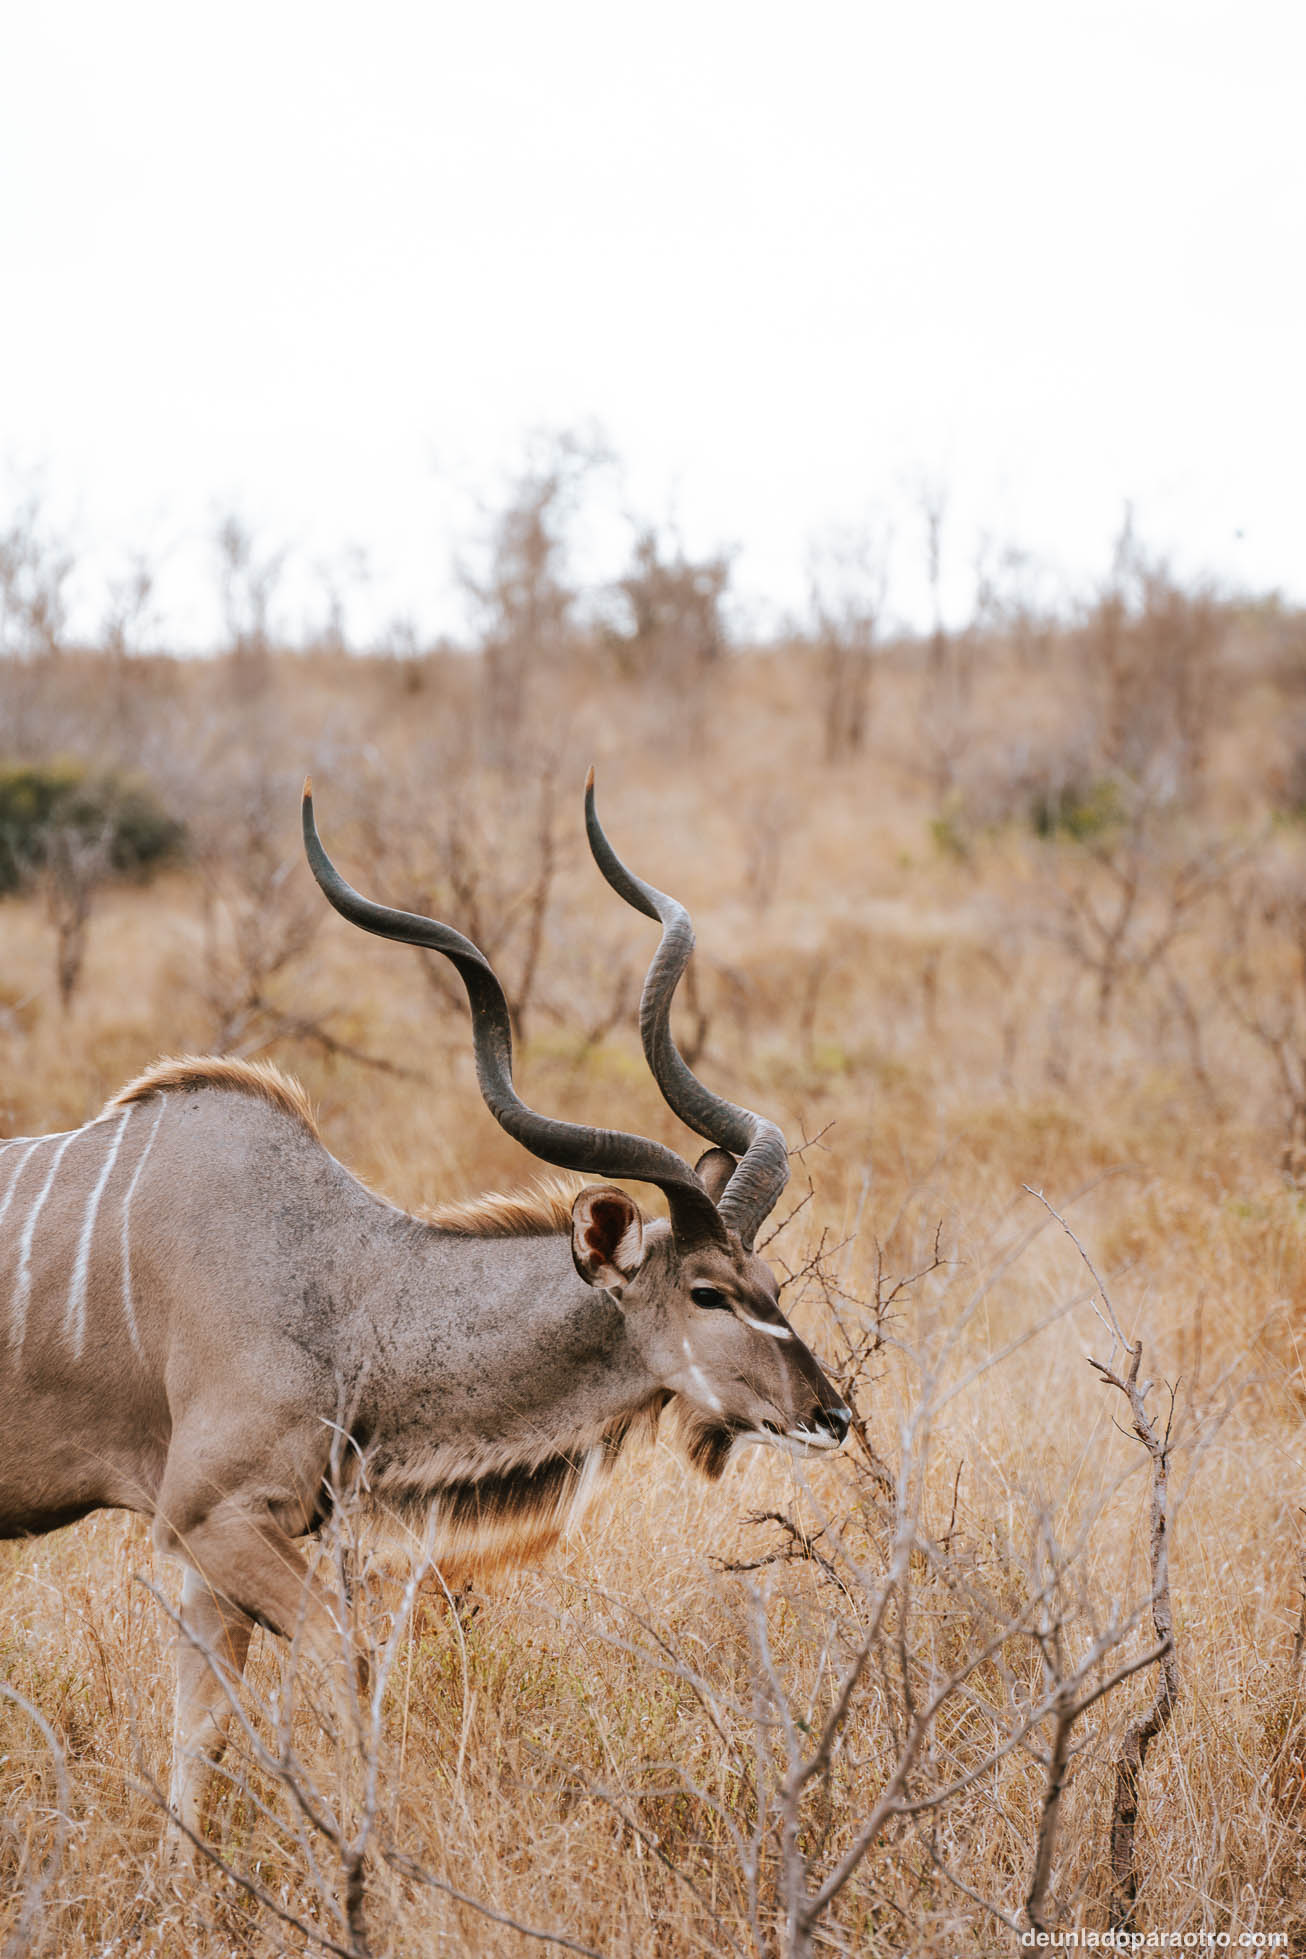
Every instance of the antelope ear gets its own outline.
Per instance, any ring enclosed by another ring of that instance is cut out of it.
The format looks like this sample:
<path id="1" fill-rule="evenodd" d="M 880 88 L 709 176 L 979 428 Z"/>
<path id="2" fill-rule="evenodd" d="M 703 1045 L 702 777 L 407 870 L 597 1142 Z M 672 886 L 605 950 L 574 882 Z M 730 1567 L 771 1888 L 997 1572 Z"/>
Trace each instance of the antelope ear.
<path id="1" fill-rule="evenodd" d="M 577 1195 L 572 1206 L 572 1255 L 578 1273 L 588 1284 L 610 1290 L 619 1297 L 644 1261 L 644 1221 L 638 1206 L 626 1192 L 610 1184 L 584 1187 Z"/>
<path id="2" fill-rule="evenodd" d="M 725 1149 L 714 1146 L 702 1154 L 695 1165 L 696 1172 L 704 1183 L 714 1204 L 718 1203 L 737 1167 L 737 1159 Z"/>

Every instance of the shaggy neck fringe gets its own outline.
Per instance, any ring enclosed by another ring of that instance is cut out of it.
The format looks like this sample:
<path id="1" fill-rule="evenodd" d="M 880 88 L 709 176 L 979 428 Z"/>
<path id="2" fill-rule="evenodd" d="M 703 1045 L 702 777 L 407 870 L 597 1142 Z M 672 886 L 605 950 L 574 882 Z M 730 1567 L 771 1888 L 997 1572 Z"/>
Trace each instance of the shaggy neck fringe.
<path id="1" fill-rule="evenodd" d="M 572 1175 L 543 1179 L 523 1190 L 505 1194 L 493 1191 L 473 1198 L 454 1201 L 423 1210 L 420 1215 L 431 1227 L 452 1235 L 486 1237 L 552 1236 L 571 1231 L 572 1207 L 577 1193 L 586 1186 L 583 1178 Z"/>
<path id="2" fill-rule="evenodd" d="M 470 1475 L 471 1463 L 435 1450 L 426 1459 L 394 1464 L 359 1490 L 360 1517 L 379 1563 L 410 1562 L 415 1555 L 431 1559 L 448 1582 L 459 1582 L 538 1561 L 581 1522 L 628 1441 L 637 1436 L 653 1437 L 665 1400 L 659 1395 L 643 1408 L 617 1418 L 559 1448 L 511 1460 L 499 1457 L 494 1468 L 480 1466 Z"/>

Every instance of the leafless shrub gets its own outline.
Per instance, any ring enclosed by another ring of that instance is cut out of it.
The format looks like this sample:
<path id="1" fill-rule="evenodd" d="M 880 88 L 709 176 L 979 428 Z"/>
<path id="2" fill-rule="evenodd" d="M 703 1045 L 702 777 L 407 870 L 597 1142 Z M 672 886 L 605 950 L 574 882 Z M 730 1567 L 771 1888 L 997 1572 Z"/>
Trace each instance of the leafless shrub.
<path id="1" fill-rule="evenodd" d="M 294 823 L 302 777 L 276 765 L 254 745 L 206 795 L 192 798 L 193 851 L 202 903 L 203 946 L 199 990 L 209 1017 L 207 1044 L 214 1053 L 255 1056 L 284 1039 L 303 1042 L 376 1065 L 386 1065 L 332 1031 L 333 1009 L 305 1007 L 300 981 L 304 962 L 322 923 L 323 911 L 305 871 Z"/>
<path id="2" fill-rule="evenodd" d="M 929 646 L 929 661 L 932 672 L 940 673 L 948 661 L 949 641 L 943 618 L 942 599 L 943 529 L 946 516 L 948 497 L 946 487 L 940 479 L 927 477 L 920 482 L 918 493 L 918 507 L 924 530 L 925 564 L 932 614 L 932 622 Z"/>
<path id="3" fill-rule="evenodd" d="M 955 789 L 958 767 L 970 744 L 971 650 L 966 635 L 951 633 L 945 623 L 943 604 L 943 540 L 948 498 L 943 483 L 927 478 L 918 489 L 918 507 L 924 530 L 925 567 L 932 623 L 926 644 L 917 727 L 925 774 L 936 800 L 942 802 Z"/>
<path id="4" fill-rule="evenodd" d="M 367 554 L 361 547 L 352 545 L 333 558 L 319 559 L 313 568 L 322 589 L 325 605 L 323 621 L 312 638 L 313 643 L 323 654 L 338 655 L 349 651 L 351 644 L 349 625 L 350 600 L 354 594 L 366 588 L 372 575 Z M 417 638 L 416 630 L 409 621 L 408 631 L 413 641 Z"/>
<path id="5" fill-rule="evenodd" d="M 1129 1723 L 1116 1755 L 1111 1826 L 1110 1858 L 1112 1883 L 1111 1920 L 1114 1927 L 1134 1931 L 1139 1887 L 1136 1846 L 1142 1780 L 1150 1745 L 1171 1721 L 1180 1691 L 1169 1580 L 1171 1517 L 1169 1489 L 1174 1393 L 1162 1431 L 1146 1403 L 1153 1383 L 1140 1380 L 1142 1340 L 1127 1341 L 1108 1293 L 1088 1255 L 1069 1226 L 1038 1191 L 1034 1193 L 1066 1232 L 1086 1265 L 1104 1309 L 1098 1313 L 1112 1339 L 1107 1361 L 1089 1359 L 1105 1384 L 1119 1391 L 1127 1403 L 1133 1433 L 1148 1457 L 1150 1473 L 1148 1566 L 1152 1582 L 1150 1615 L 1158 1644 L 1142 1663 L 1159 1662 L 1155 1689 L 1149 1705 Z M 1059 1711 L 1049 1779 L 1049 1802 L 1058 1804 L 1069 1753 L 1061 1745 L 1063 1717 Z M 1030 1924 L 1044 1928 L 1031 1903 Z M 1045 1859 L 1041 1857 L 1035 1887 Z"/>
<path id="6" fill-rule="evenodd" d="M 1194 926 L 1200 906 L 1226 882 L 1242 854 L 1239 844 L 1220 838 L 1188 841 L 1169 824 L 1154 799 L 1140 791 L 1122 790 L 1120 801 L 1081 836 L 1059 841 L 1048 855 L 1036 930 L 1055 937 L 1077 969 L 1091 979 L 1097 1028 L 1105 1028 L 1121 995 L 1156 977 L 1164 981 L 1172 994 L 1179 983 L 1171 956 L 1182 936 Z"/>
<path id="7" fill-rule="evenodd" d="M 688 558 L 679 539 L 664 540 L 653 525 L 644 525 L 637 533 L 628 570 L 616 583 L 615 590 L 628 621 L 608 636 L 620 670 L 630 677 L 674 690 L 695 686 L 722 658 L 727 645 L 721 607 L 730 579 L 731 557 L 725 552 L 697 561 Z"/>
<path id="8" fill-rule="evenodd" d="M 504 986 L 515 1040 L 522 1043 L 537 995 L 548 922 L 568 826 L 559 807 L 560 759 L 556 752 L 520 749 L 512 778 L 486 777 L 466 744 L 422 743 L 412 757 L 411 770 L 371 776 L 357 794 L 357 821 L 370 885 L 401 908 L 453 922 L 489 959 Z M 421 972 L 442 1007 L 463 1018 L 466 998 L 444 959 L 421 953 Z"/>
<path id="9" fill-rule="evenodd" d="M 1059 627 L 1057 603 L 1047 572 L 1032 555 L 1015 544 L 998 545 L 992 537 L 980 537 L 975 563 L 974 628 L 981 635 L 998 637 L 1011 651 L 1020 667 L 1033 674 L 1044 668 L 1055 652 Z"/>
<path id="10" fill-rule="evenodd" d="M 76 564 L 70 548 L 46 523 L 39 494 L 31 493 L 0 534 L 0 653 L 40 657 L 57 653 L 64 646 L 67 623 L 67 586 Z"/>
<path id="11" fill-rule="evenodd" d="M 479 565 L 464 555 L 455 566 L 459 583 L 473 604 L 482 659 L 487 737 L 495 760 L 510 762 L 530 707 L 540 699 L 535 677 L 555 673 L 573 636 L 573 609 L 578 596 L 568 570 L 568 532 L 585 482 L 607 456 L 598 441 L 574 433 L 537 437 L 524 466 L 511 483 L 504 506 L 491 517 Z"/>
<path id="12" fill-rule="evenodd" d="M 111 857 L 111 834 L 107 826 L 92 835 L 62 825 L 51 837 L 44 877 L 48 910 L 56 937 L 56 977 L 62 1009 L 68 1012 L 81 976 L 85 957 L 87 932 L 95 897 L 107 878 Z"/>
<path id="13" fill-rule="evenodd" d="M 1219 950 L 1214 975 L 1216 991 L 1226 1010 L 1271 1062 L 1278 1085 L 1283 1139 L 1281 1166 L 1286 1177 L 1300 1185 L 1306 1178 L 1306 876 L 1296 853 L 1264 851 L 1247 859 L 1221 892 Z"/>
<path id="14" fill-rule="evenodd" d="M 782 1533 L 777 1545 L 724 1567 L 737 1576 L 721 1598 L 740 1660 L 730 1675 L 630 1610 L 631 1635 L 607 1635 L 652 1672 L 676 1678 L 693 1694 L 719 1741 L 719 1775 L 693 1777 L 674 1761 L 649 1762 L 645 1778 L 613 1783 L 532 1750 L 564 1787 L 607 1806 L 690 1893 L 710 1923 L 713 1949 L 805 1959 L 818 1946 L 854 1950 L 888 1895 L 919 1930 L 938 1909 L 937 1882 L 1008 1929 L 1047 1929 L 1080 1899 L 1057 1900 L 1068 1788 L 1091 1779 L 1091 1762 L 1118 1761 L 1112 1923 L 1131 1923 L 1138 1881 L 1132 1839 L 1123 1847 L 1148 1745 L 1174 1704 L 1164 1483 L 1170 1436 L 1158 1438 L 1137 1377 L 1137 1347 L 1126 1376 L 1115 1374 L 1117 1345 L 1098 1371 L 1125 1394 L 1153 1466 L 1151 1590 L 1135 1602 L 1101 1599 L 1087 1576 L 1089 1531 L 1068 1546 L 1057 1542 L 1046 1503 L 1035 1501 L 1030 1548 L 971 1542 L 958 1516 L 959 1462 L 946 1526 L 931 1520 L 928 1492 L 935 1426 L 949 1400 L 1010 1347 L 948 1384 L 944 1367 L 911 1350 L 923 1372 L 919 1396 L 905 1420 L 897 1471 L 882 1462 L 869 1440 L 864 1391 L 887 1350 L 907 1351 L 897 1320 L 908 1293 L 948 1267 L 936 1235 L 915 1275 L 891 1282 L 879 1263 L 873 1297 L 854 1300 L 838 1281 L 838 1250 L 821 1241 L 785 1284 L 825 1294 L 846 1347 L 843 1377 L 860 1457 L 834 1513 L 802 1485 L 802 1510 L 761 1512 L 753 1524 Z M 962 1862 L 968 1801 L 983 1787 L 1007 1817 L 1032 1813 L 1034 1821 L 1004 1898 L 983 1895 Z M 1159 1664 L 1162 1682 L 1148 1712 L 1120 1735 L 1112 1707 L 1126 1681 Z M 1075 1860 L 1082 1869 L 1088 1808 L 1075 1813 Z M 961 1317 L 975 1310 L 992 1281 L 980 1281 Z M 710 1885 L 697 1846 L 714 1843 Z M 803 1636 L 778 1644 L 779 1629 L 798 1623 Z M 1139 1649 L 1138 1633 L 1151 1620 L 1157 1639 Z"/>
<path id="15" fill-rule="evenodd" d="M 285 548 L 261 554 L 251 528 L 233 511 L 220 521 L 214 537 L 219 576 L 226 643 L 233 686 L 238 699 L 261 692 L 267 684 L 274 641 L 273 607 L 288 556 Z"/>
<path id="16" fill-rule="evenodd" d="M 820 662 L 823 759 L 832 764 L 862 751 L 866 740 L 876 637 L 886 601 L 889 533 L 883 525 L 874 532 L 864 531 L 834 537 L 810 554 L 809 579 L 812 634 Z"/>
<path id="17" fill-rule="evenodd" d="M 255 859 L 203 866 L 205 909 L 204 993 L 211 1017 L 211 1034 L 207 1044 L 215 1054 L 258 1055 L 285 1034 L 305 1038 L 313 1023 L 278 1006 L 272 994 L 273 983 L 294 970 L 310 946 L 321 922 L 318 910 L 306 902 L 298 884 L 299 864 L 291 857 L 277 862 Z"/>
<path id="18" fill-rule="evenodd" d="M 1227 630 L 1227 615 L 1210 590 L 1188 591 L 1177 583 L 1163 561 L 1150 558 L 1136 537 L 1129 511 L 1117 541 L 1111 574 L 1079 632 L 1081 670 L 1096 728 L 1096 741 L 1103 763 L 1154 800 L 1192 799 L 1202 788 L 1214 724 L 1221 697 L 1219 660 Z"/>
<path id="19" fill-rule="evenodd" d="M 109 581 L 106 604 L 100 630 L 100 643 L 105 653 L 117 661 L 142 652 L 146 642 L 157 630 L 160 622 L 154 568 L 145 552 L 137 551 L 131 554 L 122 573 Z"/>

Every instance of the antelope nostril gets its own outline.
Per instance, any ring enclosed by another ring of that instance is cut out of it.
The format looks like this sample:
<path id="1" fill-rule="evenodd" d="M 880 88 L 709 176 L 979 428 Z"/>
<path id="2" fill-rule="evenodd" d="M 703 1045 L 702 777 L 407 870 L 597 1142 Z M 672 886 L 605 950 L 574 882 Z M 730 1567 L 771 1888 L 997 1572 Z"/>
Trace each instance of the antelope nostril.
<path id="1" fill-rule="evenodd" d="M 841 1444 L 846 1438 L 851 1424 L 851 1410 L 842 1404 L 822 1410 L 822 1419 L 824 1424 L 836 1437 Z"/>

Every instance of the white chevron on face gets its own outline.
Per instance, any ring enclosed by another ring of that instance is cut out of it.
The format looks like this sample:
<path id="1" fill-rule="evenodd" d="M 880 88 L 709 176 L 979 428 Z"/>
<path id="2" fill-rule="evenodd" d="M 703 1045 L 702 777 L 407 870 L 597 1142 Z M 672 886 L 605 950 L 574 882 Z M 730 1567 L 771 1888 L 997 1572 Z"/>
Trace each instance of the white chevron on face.
<path id="1" fill-rule="evenodd" d="M 754 1330 L 781 1341 L 788 1341 L 794 1338 L 793 1332 L 789 1327 L 759 1320 L 746 1314 L 741 1311 L 738 1316 L 744 1324 Z"/>

